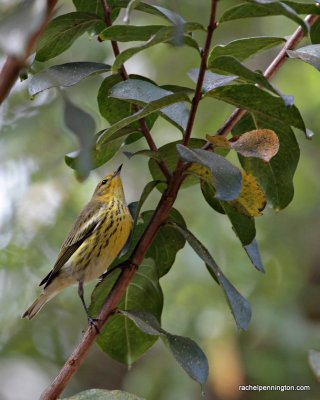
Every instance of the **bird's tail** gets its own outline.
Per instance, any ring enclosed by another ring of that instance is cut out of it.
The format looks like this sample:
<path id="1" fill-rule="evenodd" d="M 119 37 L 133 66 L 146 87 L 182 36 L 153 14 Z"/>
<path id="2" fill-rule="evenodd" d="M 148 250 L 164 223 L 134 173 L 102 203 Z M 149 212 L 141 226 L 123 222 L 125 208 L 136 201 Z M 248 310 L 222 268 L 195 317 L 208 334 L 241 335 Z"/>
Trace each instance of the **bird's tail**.
<path id="1" fill-rule="evenodd" d="M 22 316 L 22 318 L 25 318 L 30 320 L 36 316 L 36 315 L 46 303 L 54 297 L 58 292 L 59 291 L 53 291 L 55 292 L 49 291 L 44 291 L 33 303 L 25 312 Z"/>

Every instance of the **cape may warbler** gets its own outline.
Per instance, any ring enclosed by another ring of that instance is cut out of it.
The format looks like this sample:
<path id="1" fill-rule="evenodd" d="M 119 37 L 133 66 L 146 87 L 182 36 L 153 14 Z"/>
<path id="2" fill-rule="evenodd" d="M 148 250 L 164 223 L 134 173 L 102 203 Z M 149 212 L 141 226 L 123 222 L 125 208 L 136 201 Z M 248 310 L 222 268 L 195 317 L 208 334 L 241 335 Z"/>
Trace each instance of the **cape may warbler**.
<path id="1" fill-rule="evenodd" d="M 73 284 L 78 283 L 78 292 L 90 322 L 92 321 L 84 301 L 83 292 L 83 283 L 91 281 L 99 277 L 109 266 L 119 254 L 128 240 L 132 227 L 132 219 L 126 203 L 120 176 L 121 166 L 114 173 L 106 176 L 97 186 L 90 201 L 84 208 L 78 217 L 71 231 L 62 246 L 56 262 L 53 268 L 40 284 L 45 286 L 42 293 L 26 311 L 22 318 L 32 319 L 48 301 L 58 294 L 61 290 Z"/>

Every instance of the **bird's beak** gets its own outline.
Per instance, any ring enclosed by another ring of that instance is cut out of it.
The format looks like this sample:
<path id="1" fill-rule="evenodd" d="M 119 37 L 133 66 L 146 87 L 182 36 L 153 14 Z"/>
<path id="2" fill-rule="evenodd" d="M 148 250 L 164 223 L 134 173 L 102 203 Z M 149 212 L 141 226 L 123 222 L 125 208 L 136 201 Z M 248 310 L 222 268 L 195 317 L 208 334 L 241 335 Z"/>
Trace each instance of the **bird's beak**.
<path id="1" fill-rule="evenodd" d="M 114 172 L 114 177 L 120 175 L 120 174 L 123 164 L 121 164 L 118 169 Z"/>

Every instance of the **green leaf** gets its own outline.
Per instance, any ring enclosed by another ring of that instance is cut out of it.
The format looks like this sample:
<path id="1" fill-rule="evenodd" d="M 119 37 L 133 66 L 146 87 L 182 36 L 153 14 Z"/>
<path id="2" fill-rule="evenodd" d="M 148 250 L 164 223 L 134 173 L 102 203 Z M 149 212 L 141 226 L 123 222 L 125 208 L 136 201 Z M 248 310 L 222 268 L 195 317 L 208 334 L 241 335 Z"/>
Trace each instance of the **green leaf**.
<path id="1" fill-rule="evenodd" d="M 185 45 L 195 49 L 199 54 L 201 57 L 201 49 L 198 42 L 195 39 L 195 38 L 188 34 L 186 34 L 181 37 L 181 42 L 183 43 L 177 43 L 173 42 L 172 44 L 176 46 L 184 44 Z"/>
<path id="2" fill-rule="evenodd" d="M 123 21 L 127 24 L 131 23 L 130 22 L 130 17 L 133 10 L 137 7 L 141 0 L 130 0 L 130 1 L 125 11 L 125 15 L 123 19 Z"/>
<path id="3" fill-rule="evenodd" d="M 288 50 L 287 53 L 291 58 L 298 58 L 314 67 L 319 71 L 320 71 L 320 44 L 313 44 L 315 45 L 310 45 L 300 48 L 296 50 Z"/>
<path id="4" fill-rule="evenodd" d="M 278 136 L 280 144 L 278 153 L 268 163 L 256 158 L 246 158 L 239 156 L 242 165 L 246 172 L 255 176 L 264 192 L 269 202 L 275 210 L 280 210 L 284 208 L 291 202 L 294 193 L 293 182 L 293 178 L 299 159 L 300 150 L 294 134 L 291 128 L 275 121 L 256 114 L 254 122 L 250 115 L 245 115 L 232 131 L 235 136 L 257 128 L 273 129 Z"/>
<path id="5" fill-rule="evenodd" d="M 74 167 L 83 178 L 87 177 L 92 167 L 91 151 L 94 142 L 95 122 L 92 116 L 77 106 L 75 106 L 66 96 L 64 99 L 64 122 L 67 128 L 72 131 L 77 138 L 79 142 L 80 148 L 77 159 L 74 164 Z"/>
<path id="6" fill-rule="evenodd" d="M 163 18 L 172 23 L 176 25 L 181 25 L 185 23 L 185 20 L 178 14 L 170 10 L 163 7 L 148 4 L 143 2 L 139 2 L 139 4 L 135 6 L 135 10 L 141 11 L 150 14 L 158 16 Z M 117 0 L 117 6 L 122 8 L 126 8 L 129 4 L 129 0 Z"/>
<path id="7" fill-rule="evenodd" d="M 219 213 L 224 214 L 225 214 L 225 211 L 221 204 L 221 203 L 215 196 L 216 192 L 213 186 L 207 182 L 201 179 L 200 184 L 202 193 L 206 201 L 210 206 L 212 208 Z"/>
<path id="8" fill-rule="evenodd" d="M 206 265 L 209 271 L 214 277 L 220 285 L 223 290 L 237 325 L 241 329 L 247 330 L 248 328 L 251 317 L 251 308 L 249 303 L 226 278 L 208 251 L 203 245 L 190 231 L 175 224 L 174 226 L 185 238 L 193 249 L 204 262 Z"/>
<path id="9" fill-rule="evenodd" d="M 319 382 L 320 380 L 320 352 L 315 350 L 309 350 L 308 355 L 308 359 L 309 365 L 311 369 Z"/>
<path id="10" fill-rule="evenodd" d="M 206 93 L 218 87 L 226 85 L 235 80 L 239 77 L 235 76 L 229 76 L 218 74 L 213 73 L 209 71 L 206 71 L 204 77 L 202 88 L 203 93 Z M 198 79 L 199 72 L 199 68 L 194 68 L 188 72 L 188 76 L 196 83 Z"/>
<path id="11" fill-rule="evenodd" d="M 210 151 L 199 149 L 191 149 L 179 144 L 177 146 L 177 150 L 180 156 L 184 161 L 197 163 L 210 169 L 216 191 L 216 198 L 220 200 L 233 200 L 237 198 L 241 192 L 242 180 L 241 171 L 223 157 Z"/>
<path id="12" fill-rule="evenodd" d="M 263 265 L 258 247 L 258 245 L 255 239 L 249 244 L 244 246 L 244 248 L 252 263 L 260 272 L 265 272 L 264 266 Z"/>
<path id="13" fill-rule="evenodd" d="M 134 207 L 135 211 L 133 218 L 134 220 L 133 227 L 135 226 L 138 220 L 140 213 L 142 207 L 148 197 L 153 190 L 161 181 L 156 181 L 152 180 L 146 184 L 141 194 L 139 201 L 134 202 L 130 204 Z"/>
<path id="14" fill-rule="evenodd" d="M 98 102 L 99 110 L 101 114 L 110 124 L 114 124 L 123 119 L 133 114 L 134 113 L 133 106 L 126 101 L 110 97 L 111 90 L 113 86 L 120 82 L 122 82 L 122 78 L 119 74 L 115 74 L 105 78 L 101 85 L 99 89 L 98 96 Z M 136 121 L 128 126 L 134 130 L 126 139 L 126 144 L 128 144 L 131 138 L 130 142 L 140 139 L 143 135 L 141 131 L 140 125 L 138 121 Z M 148 128 L 150 130 L 154 124 L 158 116 L 156 113 L 146 116 L 145 121 Z M 133 78 L 137 79 L 141 77 L 135 78 L 135 75 Z"/>
<path id="15" fill-rule="evenodd" d="M 89 389 L 67 398 L 61 399 L 64 400 L 144 400 L 142 398 L 130 393 L 118 390 L 113 390 L 111 391 L 103 389 Z"/>
<path id="16" fill-rule="evenodd" d="M 96 29 L 105 27 L 103 21 L 95 14 L 80 12 L 73 12 L 59 16 L 51 21 L 44 33 L 41 37 L 37 47 L 36 60 L 39 61 L 46 61 L 62 53 L 70 47 L 77 38 L 87 31 L 94 28 Z"/>
<path id="17" fill-rule="evenodd" d="M 298 14 L 311 14 L 318 15 L 320 14 L 320 10 L 318 6 L 314 4 L 307 4 L 299 3 L 292 1 L 283 1 L 283 3 L 295 10 Z M 317 4 L 317 0 L 315 1 Z"/>
<path id="18" fill-rule="evenodd" d="M 153 259 L 158 270 L 158 276 L 161 277 L 168 273 L 175 260 L 177 252 L 183 248 L 185 244 L 185 240 L 183 236 L 176 232 L 171 225 L 163 224 L 148 250 L 146 256 L 148 258 Z M 123 262 L 130 257 L 137 243 L 143 234 L 155 212 L 150 210 L 144 212 L 139 216 L 138 221 L 133 230 L 130 246 L 126 254 L 116 261 L 115 265 Z M 183 217 L 174 207 L 170 212 L 168 221 L 177 223 L 182 226 L 186 226 Z M 136 206 L 134 204 L 131 208 Z"/>
<path id="19" fill-rule="evenodd" d="M 142 26 L 124 25 L 114 25 L 107 28 L 102 31 L 99 35 L 99 40 L 113 40 L 121 42 L 141 41 L 145 41 L 149 40 L 151 36 L 155 35 L 160 29 L 165 28 L 165 25 L 146 25 Z"/>
<path id="20" fill-rule="evenodd" d="M 40 2 L 36 0 L 30 0 L 27 2 L 15 2 L 8 8 L 11 10 L 9 15 L 1 15 L 0 28 L 0 49 L 3 53 L 22 59 L 27 55 L 27 51 L 30 39 L 40 28 L 46 17 L 46 9 L 47 7 L 46 2 Z M 3 14 L 3 6 L 2 8 L 2 12 Z"/>
<path id="21" fill-rule="evenodd" d="M 134 128 L 126 127 L 117 132 L 117 137 L 110 140 L 106 140 L 103 144 L 98 146 L 94 145 L 91 151 L 91 161 L 92 165 L 91 168 L 94 169 L 99 167 L 104 164 L 112 158 L 118 151 L 125 139 L 125 137 L 129 136 L 137 131 Z M 70 153 L 65 156 L 65 161 L 67 165 L 73 169 L 77 169 L 77 165 L 78 165 L 81 154 L 78 150 Z M 101 132 L 97 133 L 93 142 L 95 142 L 100 138 Z"/>
<path id="22" fill-rule="evenodd" d="M 177 254 L 185 245 L 185 240 L 183 236 L 179 234 L 169 225 L 165 223 L 160 229 L 155 239 L 147 252 L 147 256 L 155 260 L 155 262 L 158 267 L 159 278 L 168 273 L 174 263 Z M 169 215 L 168 221 L 177 223 L 184 227 L 186 226 L 185 222 L 181 214 L 177 210 L 173 208 Z M 146 215 L 143 221 L 147 221 Z"/>
<path id="23" fill-rule="evenodd" d="M 169 26 L 159 25 L 146 25 L 142 26 L 126 25 L 114 25 L 109 27 L 102 31 L 99 35 L 99 40 L 113 40 L 121 42 L 144 41 L 148 41 L 162 29 L 167 30 Z M 172 36 L 171 34 L 169 42 L 170 43 L 176 46 L 179 46 L 183 44 L 194 48 L 200 53 L 199 46 L 196 40 L 187 34 L 184 34 L 184 26 L 181 28 L 176 26 L 176 35 Z M 193 25 L 188 25 L 195 30 L 196 26 L 200 31 L 204 28 L 202 26 L 197 24 L 193 23 Z M 133 53 L 136 54 L 135 51 L 134 49 Z"/>
<path id="24" fill-rule="evenodd" d="M 246 216 L 240 213 L 233 207 L 229 203 L 224 201 L 220 201 L 215 198 L 215 190 L 213 186 L 204 181 L 201 181 L 201 188 L 203 196 L 209 205 L 216 211 L 227 215 L 232 225 L 233 230 L 237 236 L 255 268 L 264 273 L 264 269 L 259 252 L 258 246 L 255 240 L 256 231 L 254 218 Z"/>
<path id="25" fill-rule="evenodd" d="M 176 167 L 179 160 L 179 156 L 177 150 L 176 145 L 181 143 L 183 141 L 179 140 L 167 144 L 159 148 L 157 154 L 158 157 L 165 162 L 170 172 L 173 172 Z M 166 181 L 166 178 L 163 174 L 157 162 L 153 158 L 151 153 L 149 163 L 149 169 L 152 176 L 154 180 Z M 195 148 L 201 148 L 206 142 L 202 139 L 193 138 L 189 141 L 189 145 Z M 184 181 L 182 187 L 187 187 L 198 183 L 198 179 L 192 176 L 188 176 Z M 160 183 L 157 187 L 161 193 L 167 188 L 165 184 L 161 185 Z"/>
<path id="26" fill-rule="evenodd" d="M 78 11 L 93 13 L 99 15 L 103 19 L 104 15 L 101 5 L 101 1 L 99 0 L 73 0 L 74 5 Z M 108 5 L 110 9 L 111 13 L 111 18 L 113 22 L 117 17 L 119 15 L 120 9 L 118 6 L 118 1 L 116 0 L 108 0 Z"/>
<path id="27" fill-rule="evenodd" d="M 285 2 L 271 1 L 266 2 L 263 0 L 261 1 L 253 1 L 248 4 L 246 3 L 240 4 L 233 7 L 224 12 L 224 13 L 220 19 L 219 23 L 230 21 L 237 19 L 249 18 L 254 17 L 261 17 L 281 15 L 286 17 L 292 20 L 300 25 L 307 34 L 308 30 L 308 27 L 304 21 L 304 20 L 300 18 L 297 12 L 293 7 L 294 2 Z"/>
<path id="28" fill-rule="evenodd" d="M 313 25 L 311 27 L 310 33 L 310 37 L 312 44 L 320 44 L 320 19 L 317 19 Z"/>
<path id="29" fill-rule="evenodd" d="M 244 61 L 246 59 L 254 55 L 267 50 L 275 46 L 286 43 L 286 39 L 278 37 L 251 37 L 249 38 L 244 38 L 235 40 L 231 42 L 226 45 L 219 45 L 214 47 L 211 51 L 208 58 L 208 65 L 210 65 L 214 59 L 220 56 L 230 56 L 234 57 L 240 61 Z"/>
<path id="30" fill-rule="evenodd" d="M 282 99 L 276 97 L 264 91 L 253 85 L 247 84 L 236 85 L 219 87 L 207 93 L 207 96 L 213 97 L 241 108 L 246 109 L 264 118 L 272 120 L 276 124 L 295 127 L 307 134 L 307 131 L 303 120 L 298 109 L 294 106 L 288 107 L 283 103 Z"/>
<path id="31" fill-rule="evenodd" d="M 132 243 L 134 239 L 134 231 L 137 224 L 141 209 L 144 203 L 152 191 L 160 182 L 161 181 L 151 181 L 146 184 L 146 185 L 143 190 L 141 195 L 139 201 L 131 202 L 128 206 L 130 212 L 133 219 L 133 225 L 131 233 L 129 238 L 125 246 L 121 252 L 119 257 L 123 259 L 123 261 L 126 257 L 125 256 L 130 250 L 130 248 L 132 253 L 133 246 Z M 136 238 L 135 241 L 135 245 L 137 241 L 137 239 Z"/>
<path id="32" fill-rule="evenodd" d="M 286 106 L 293 106 L 293 96 L 285 96 L 280 93 L 268 80 L 260 71 L 254 72 L 247 68 L 242 64 L 235 58 L 231 56 L 221 56 L 213 59 L 208 63 L 208 67 L 211 71 L 224 74 L 229 74 L 238 76 L 239 80 L 244 82 L 249 83 L 257 84 L 275 94 L 281 96 Z"/>
<path id="33" fill-rule="evenodd" d="M 164 97 L 160 99 L 149 103 L 143 108 L 131 115 L 117 122 L 107 129 L 102 132 L 97 142 L 97 146 L 98 148 L 102 146 L 107 142 L 118 137 L 118 131 L 128 126 L 134 122 L 146 117 L 151 114 L 160 110 L 168 106 L 169 105 L 183 101 L 187 101 L 188 98 L 182 93 L 175 93 Z"/>
<path id="34" fill-rule="evenodd" d="M 248 217 L 236 211 L 236 209 L 226 202 L 221 202 L 222 206 L 224 209 L 232 225 L 233 230 L 239 239 L 250 260 L 255 268 L 260 271 L 264 273 L 264 269 L 259 251 L 257 243 L 255 239 L 256 231 L 255 226 L 255 222 L 253 217 Z"/>
<path id="35" fill-rule="evenodd" d="M 241 242 L 243 246 L 248 245 L 254 240 L 256 232 L 254 218 L 239 213 L 236 209 L 226 202 L 220 202 L 227 215 L 232 225 L 234 231 L 237 236 Z"/>
<path id="36" fill-rule="evenodd" d="M 164 26 L 153 35 L 148 41 L 141 45 L 127 49 L 122 52 L 117 56 L 113 65 L 113 70 L 118 71 L 123 64 L 129 59 L 136 54 L 150 47 L 160 43 L 165 43 L 174 41 L 174 45 L 180 45 L 184 43 L 183 36 L 184 32 L 191 32 L 195 30 L 202 30 L 203 28 L 200 24 L 196 23 L 187 23 L 180 26 Z M 188 40 L 185 44 L 189 44 Z"/>
<path id="37" fill-rule="evenodd" d="M 128 312 L 126 311 L 119 311 L 124 315 L 131 320 L 144 332 L 149 335 L 160 336 L 163 341 L 166 345 L 182 368 L 186 371 L 188 375 L 202 386 L 206 383 L 208 376 L 209 368 L 207 359 L 204 353 L 198 345 L 192 340 L 186 337 L 171 334 L 162 329 L 156 318 L 152 314 L 143 312 L 135 311 Z"/>
<path id="38" fill-rule="evenodd" d="M 54 87 L 66 87 L 74 85 L 84 79 L 93 75 L 110 71 L 111 67 L 105 64 L 92 62 L 73 62 L 52 66 L 37 73 L 31 79 L 28 87 L 30 96 L 34 96 L 44 90 Z"/>
<path id="39" fill-rule="evenodd" d="M 148 81 L 136 79 L 130 79 L 123 82 L 121 82 L 113 86 L 110 92 L 110 96 L 114 98 L 136 103 L 140 105 L 150 104 L 168 96 L 173 95 L 173 92 L 163 89 Z M 186 127 L 189 115 L 189 111 L 184 104 L 178 102 L 175 104 L 164 108 L 160 110 L 160 114 L 184 133 Z M 175 93 L 179 94 L 184 101 L 190 101 L 186 93 L 180 91 Z"/>
<path id="40" fill-rule="evenodd" d="M 113 86 L 118 83 L 122 81 L 122 77 L 118 74 L 114 74 L 109 76 L 104 79 L 99 89 L 97 98 L 99 110 L 101 115 L 111 124 L 113 124 L 126 117 L 132 114 L 132 110 L 129 104 L 123 101 L 116 99 L 110 97 L 110 92 Z M 135 126 L 138 131 L 139 125 L 136 122 Z"/>
<path id="41" fill-rule="evenodd" d="M 114 359 L 123 363 L 130 365 L 144 354 L 154 343 L 158 339 L 143 333 L 130 321 L 117 313 L 109 319 L 108 323 L 97 338 L 97 342 L 101 349 Z M 139 268 L 129 285 L 118 306 L 120 309 L 148 311 L 154 315 L 160 321 L 163 304 L 163 294 L 158 279 L 158 273 L 154 261 L 150 259 L 145 259 Z M 90 315 L 95 315 L 101 308 L 107 296 L 116 280 L 119 275 L 119 271 L 114 273 L 97 285 L 92 294 L 91 304 L 89 309 Z"/>
<path id="42" fill-rule="evenodd" d="M 125 155 L 130 159 L 134 156 L 138 155 L 142 155 L 153 159 L 157 161 L 161 161 L 161 159 L 157 151 L 147 150 L 140 150 L 138 151 L 133 153 L 125 151 L 122 153 Z"/>
<path id="43" fill-rule="evenodd" d="M 72 0 L 75 7 L 77 11 L 93 13 L 98 15 L 103 18 L 103 11 L 102 9 L 100 0 Z M 108 3 L 109 7 L 113 7 L 116 0 L 108 0 Z"/>

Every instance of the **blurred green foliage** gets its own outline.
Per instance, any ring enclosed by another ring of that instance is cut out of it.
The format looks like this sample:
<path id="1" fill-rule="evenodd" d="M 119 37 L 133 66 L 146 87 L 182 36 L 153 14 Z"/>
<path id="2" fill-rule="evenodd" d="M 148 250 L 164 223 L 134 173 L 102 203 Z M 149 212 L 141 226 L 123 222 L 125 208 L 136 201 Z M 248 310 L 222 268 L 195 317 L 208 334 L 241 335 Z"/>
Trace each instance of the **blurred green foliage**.
<path id="1" fill-rule="evenodd" d="M 296 133 L 301 150 L 301 159 L 295 178 L 295 197 L 289 208 L 277 213 L 266 208 L 263 218 L 257 220 L 258 241 L 266 269 L 264 276 L 251 267 L 226 218 L 212 211 L 195 186 L 183 189 L 179 195 L 176 205 L 192 229 L 212 253 L 229 278 L 251 302 L 253 315 L 248 332 L 238 332 L 219 288 L 208 276 L 206 268 L 189 247 L 178 253 L 174 268 L 161 281 L 165 299 L 162 323 L 165 330 L 194 338 L 208 355 L 210 370 L 204 398 L 224 400 L 250 399 L 317 400 L 320 395 L 320 388 L 307 363 L 307 353 L 310 348 L 320 348 L 320 298 L 319 201 L 320 191 L 319 170 L 319 136 L 307 142 L 300 131 Z M 86 181 L 79 183 L 73 173 L 64 163 L 64 155 L 77 147 L 77 142 L 64 125 L 59 92 L 54 89 L 44 92 L 31 102 L 28 96 L 25 82 L 18 82 L 0 112 L 1 131 L 0 136 L 0 302 L 0 398 L 5 400 L 36 399 L 55 375 L 79 340 L 86 325 L 86 319 L 74 288 L 67 289 L 48 305 L 33 322 L 20 320 L 22 312 L 39 291 L 37 284 L 51 267 L 68 230 L 100 177 L 116 168 L 121 162 L 125 163 L 123 177 L 128 202 L 137 200 L 146 182 L 150 180 L 146 158 L 135 157 L 128 161 L 121 153 L 105 166 L 92 172 Z M 189 379 L 162 347 L 157 344 L 129 370 L 108 357 L 95 347 L 63 395 L 67 396 L 91 388 L 123 389 L 150 400 L 193 400 L 203 398 L 199 386 Z M 160 84 L 175 83 L 191 85 L 186 72 L 198 66 L 198 55 L 190 49 L 159 45 L 143 52 L 127 63 L 129 72 L 146 75 Z M 318 105 L 320 76 L 314 68 L 297 60 L 289 60 L 278 73 L 275 82 L 283 93 L 292 94 L 308 126 L 315 132 L 320 132 Z M 214 34 L 214 43 L 219 44 L 250 34 L 285 36 L 293 32 L 297 24 L 278 16 L 223 24 Z M 93 59 L 97 62 L 113 62 L 109 45 L 99 43 L 85 34 L 68 51 L 48 63 L 52 64 Z M 94 76 L 66 90 L 66 94 L 94 117 L 98 131 L 106 127 L 99 114 L 96 95 L 102 80 L 102 76 Z M 231 106 L 209 99 L 201 103 L 194 130 L 194 136 L 203 137 L 216 131 L 232 110 Z M 208 19 L 209 1 L 167 1 L 159 3 L 178 12 L 185 17 L 202 23 Z M 310 385 L 311 390 L 302 392 L 238 392 L 240 384 L 277 385 Z M 154 137 L 158 147 L 181 136 L 163 118 L 155 123 Z M 276 54 L 276 49 L 250 60 L 248 66 L 263 70 Z M 160 195 L 155 191 L 146 202 L 146 209 L 153 209 Z M 71 1 L 61 1 L 60 14 L 72 10 Z M 130 145 L 130 151 L 138 151 L 144 148 L 142 141 Z M 231 5 L 238 1 L 220 1 L 220 12 Z M 201 41 L 205 35 L 197 31 L 194 36 Z M 34 70 L 42 70 L 42 63 L 35 63 Z M 135 14 L 139 23 L 143 24 L 142 14 Z M 87 297 L 93 288 L 92 284 L 86 287 Z M 194 204 L 200 212 L 194 213 Z"/>

